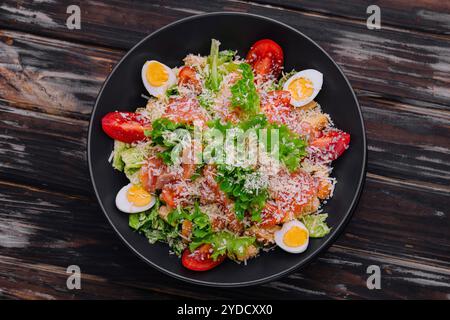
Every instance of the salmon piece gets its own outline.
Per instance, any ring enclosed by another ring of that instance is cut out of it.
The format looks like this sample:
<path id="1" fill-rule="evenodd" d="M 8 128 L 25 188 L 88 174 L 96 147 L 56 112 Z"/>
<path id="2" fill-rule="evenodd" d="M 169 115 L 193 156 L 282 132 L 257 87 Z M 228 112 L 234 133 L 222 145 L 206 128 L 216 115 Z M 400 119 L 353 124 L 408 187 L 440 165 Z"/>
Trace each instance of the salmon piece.
<path id="1" fill-rule="evenodd" d="M 156 157 L 151 157 L 153 158 L 148 159 L 147 163 L 142 166 L 139 173 L 139 177 L 141 184 L 146 191 L 153 193 L 158 189 L 157 184 L 158 186 L 158 180 L 167 173 L 167 167 L 162 160 Z"/>
<path id="2" fill-rule="evenodd" d="M 165 113 L 163 117 L 175 122 L 179 123 L 192 124 L 196 123 L 201 126 L 206 126 L 206 122 L 210 119 L 207 114 L 201 107 L 197 99 L 192 97 L 178 97 L 176 98 L 172 98 L 170 99 Z"/>
<path id="3" fill-rule="evenodd" d="M 268 201 L 262 211 L 259 225 L 264 226 L 272 226 L 291 220 L 295 217 L 301 216 L 304 212 L 305 208 L 312 208 L 312 201 L 316 198 L 317 192 L 317 186 L 312 176 L 302 170 L 299 170 L 293 173 L 290 173 L 286 171 L 280 171 L 278 175 L 269 181 L 269 193 L 272 200 Z"/>

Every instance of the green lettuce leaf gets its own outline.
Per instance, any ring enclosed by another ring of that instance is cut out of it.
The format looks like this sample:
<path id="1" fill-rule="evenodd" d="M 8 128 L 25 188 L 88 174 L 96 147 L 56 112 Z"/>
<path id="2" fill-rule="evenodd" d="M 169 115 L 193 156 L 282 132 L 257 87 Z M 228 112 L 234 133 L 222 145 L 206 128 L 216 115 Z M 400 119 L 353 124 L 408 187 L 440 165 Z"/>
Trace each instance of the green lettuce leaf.
<path id="1" fill-rule="evenodd" d="M 331 230 L 326 223 L 326 220 L 328 216 L 328 214 L 312 214 L 310 215 L 304 216 L 301 220 L 308 230 L 311 238 L 319 238 L 323 237 L 328 234 Z"/>
<path id="2" fill-rule="evenodd" d="M 260 105 L 260 99 L 255 86 L 254 82 L 254 78 L 252 69 L 250 65 L 246 63 L 239 64 L 239 68 L 241 71 L 241 77 L 231 88 L 232 97 L 231 100 L 231 105 L 234 107 L 238 107 L 248 115 L 258 114 Z"/>
<path id="3" fill-rule="evenodd" d="M 210 54 L 207 59 L 209 67 L 209 74 L 206 80 L 205 84 L 206 88 L 216 92 L 219 90 L 220 84 L 222 80 L 222 76 L 219 71 L 219 49 L 220 43 L 217 39 L 212 39 L 211 45 Z"/>
<path id="4" fill-rule="evenodd" d="M 151 138 L 153 144 L 161 146 L 165 148 L 165 150 L 159 153 L 158 157 L 162 159 L 164 163 L 169 164 L 173 164 L 174 156 L 180 156 L 176 153 L 182 151 L 182 145 L 181 141 L 190 137 L 189 132 L 193 130 L 192 126 L 185 124 L 175 122 L 165 118 L 160 118 L 155 120 L 152 124 L 152 130 L 147 130 L 143 133 L 147 136 Z M 175 132 L 177 134 L 170 135 L 171 132 Z"/>
<path id="5" fill-rule="evenodd" d="M 134 182 L 135 175 L 141 167 L 146 157 L 147 149 L 146 145 L 138 146 L 134 147 L 124 150 L 121 154 L 121 158 L 124 164 L 124 172 L 127 177 L 130 181 Z"/>
<path id="6" fill-rule="evenodd" d="M 160 202 L 157 197 L 155 204 L 150 211 L 143 212 L 129 215 L 129 226 L 133 229 L 145 235 L 151 244 L 159 241 L 168 243 L 171 248 L 177 255 L 181 255 L 186 246 L 179 237 L 178 230 L 162 219 L 159 215 Z"/>
<path id="7" fill-rule="evenodd" d="M 238 69 L 238 64 L 234 63 L 233 60 L 236 54 L 236 51 L 228 50 L 219 51 L 220 42 L 216 39 L 212 39 L 211 45 L 210 54 L 207 59 L 208 67 L 208 75 L 205 82 L 205 87 L 213 92 L 217 92 L 219 89 L 224 75 L 229 73 Z"/>
<path id="8" fill-rule="evenodd" d="M 125 164 L 122 160 L 122 152 L 128 149 L 129 145 L 125 143 L 115 139 L 114 144 L 114 155 L 112 165 L 114 169 L 121 171 L 123 171 Z"/>
<path id="9" fill-rule="evenodd" d="M 189 246 L 190 251 L 194 251 L 198 247 L 203 244 L 211 244 L 214 251 L 211 257 L 215 260 L 220 256 L 225 254 L 231 259 L 236 260 L 240 257 L 244 256 L 249 246 L 255 245 L 255 237 L 250 237 L 244 236 L 240 237 L 226 231 L 221 231 L 219 232 L 213 233 L 207 237 L 199 241 L 192 241 Z"/>

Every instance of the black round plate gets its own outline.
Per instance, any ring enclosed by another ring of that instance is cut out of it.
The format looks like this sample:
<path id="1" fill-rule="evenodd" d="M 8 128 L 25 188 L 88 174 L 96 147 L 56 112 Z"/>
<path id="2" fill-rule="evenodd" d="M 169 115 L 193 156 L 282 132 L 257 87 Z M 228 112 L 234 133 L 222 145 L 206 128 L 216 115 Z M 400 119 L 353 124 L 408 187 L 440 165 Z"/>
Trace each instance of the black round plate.
<path id="1" fill-rule="evenodd" d="M 88 136 L 88 159 L 91 178 L 99 203 L 109 221 L 124 242 L 139 256 L 155 268 L 179 279 L 204 285 L 230 287 L 258 284 L 275 279 L 295 270 L 309 262 L 335 240 L 348 222 L 357 203 L 361 192 L 365 175 L 366 159 L 366 143 L 364 125 L 361 111 L 354 93 L 348 81 L 340 69 L 328 54 L 313 41 L 295 29 L 271 19 L 255 15 L 242 13 L 220 12 L 189 17 L 171 24 L 151 34 L 130 50 L 116 66 L 106 81 L 98 97 L 91 118 Z M 134 111 L 137 107 L 145 106 L 146 102 L 140 95 L 146 92 L 141 80 L 141 68 L 145 61 L 153 59 L 160 61 L 171 67 L 179 66 L 188 53 L 208 55 L 212 37 L 221 41 L 221 49 L 237 49 L 240 56 L 244 56 L 254 42 L 264 38 L 274 39 L 283 48 L 285 56 L 285 70 L 317 69 L 324 74 L 323 87 L 316 100 L 321 104 L 325 112 L 329 113 L 336 126 L 352 135 L 350 147 L 341 158 L 335 161 L 333 174 L 338 180 L 333 197 L 323 208 L 329 215 L 328 223 L 333 228 L 329 235 L 321 239 L 312 239 L 306 252 L 299 254 L 291 254 L 278 249 L 262 254 L 245 265 L 227 261 L 215 269 L 203 273 L 193 272 L 182 267 L 180 260 L 174 255 L 169 255 L 168 245 L 161 243 L 151 245 L 144 236 L 137 233 L 128 227 L 128 216 L 116 209 L 114 200 L 117 193 L 127 182 L 124 175 L 114 170 L 107 161 L 113 147 L 113 141 L 101 130 L 101 119 L 106 113 L 116 110 L 127 110 Z"/>

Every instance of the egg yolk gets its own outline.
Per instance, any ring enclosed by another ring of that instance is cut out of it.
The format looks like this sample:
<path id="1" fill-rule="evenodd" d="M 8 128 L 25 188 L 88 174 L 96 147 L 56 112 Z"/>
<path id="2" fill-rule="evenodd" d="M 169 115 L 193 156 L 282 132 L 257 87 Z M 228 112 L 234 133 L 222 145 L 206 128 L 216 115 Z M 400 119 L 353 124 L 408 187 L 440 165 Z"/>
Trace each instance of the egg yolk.
<path id="1" fill-rule="evenodd" d="M 307 231 L 297 226 L 293 226 L 284 234 L 283 239 L 284 244 L 289 247 L 297 247 L 304 244 L 307 241 L 308 235 Z"/>
<path id="2" fill-rule="evenodd" d="M 296 100 L 303 100 L 309 97 L 313 94 L 314 90 L 314 88 L 313 84 L 310 80 L 306 78 L 301 77 L 296 79 L 295 79 L 288 85 L 288 89 L 291 93 L 295 101 Z"/>
<path id="3" fill-rule="evenodd" d="M 161 63 L 155 62 L 150 62 L 147 68 L 146 74 L 146 78 L 150 85 L 156 87 L 162 86 L 162 85 L 166 83 L 169 77 L 169 76 L 165 68 Z"/>
<path id="4" fill-rule="evenodd" d="M 147 205 L 151 202 L 152 196 L 145 190 L 141 187 L 140 186 L 132 185 L 128 190 L 126 196 L 127 194 L 127 200 L 134 205 L 138 207 L 146 206 Z"/>

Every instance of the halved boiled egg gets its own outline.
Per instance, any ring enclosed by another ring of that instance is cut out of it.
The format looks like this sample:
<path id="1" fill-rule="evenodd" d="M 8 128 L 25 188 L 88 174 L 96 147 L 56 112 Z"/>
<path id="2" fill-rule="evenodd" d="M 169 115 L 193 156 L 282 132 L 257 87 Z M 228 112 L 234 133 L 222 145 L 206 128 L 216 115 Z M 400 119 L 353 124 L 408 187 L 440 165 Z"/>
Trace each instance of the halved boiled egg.
<path id="1" fill-rule="evenodd" d="M 175 73 L 167 66 L 155 60 L 151 60 L 146 62 L 143 66 L 141 75 L 143 83 L 148 92 L 153 96 L 159 98 L 163 96 L 169 87 L 173 86 L 177 82 Z"/>
<path id="2" fill-rule="evenodd" d="M 300 253 L 305 251 L 309 243 L 309 232 L 303 223 L 297 220 L 291 220 L 293 221 L 286 222 L 279 231 L 276 231 L 274 235 L 276 244 L 281 248 L 286 251 L 292 253 Z"/>
<path id="3" fill-rule="evenodd" d="M 115 202 L 118 209 L 123 212 L 128 213 L 136 213 L 145 211 L 151 208 L 155 203 L 155 198 L 152 194 L 148 193 L 145 189 L 138 185 L 134 185 L 130 183 L 122 188 L 117 194 Z"/>
<path id="4" fill-rule="evenodd" d="M 298 72 L 287 80 L 282 89 L 291 93 L 291 104 L 296 107 L 300 107 L 305 105 L 312 101 L 317 95 L 321 89 L 323 82 L 323 74 L 316 70 L 312 69 L 309 69 Z"/>

